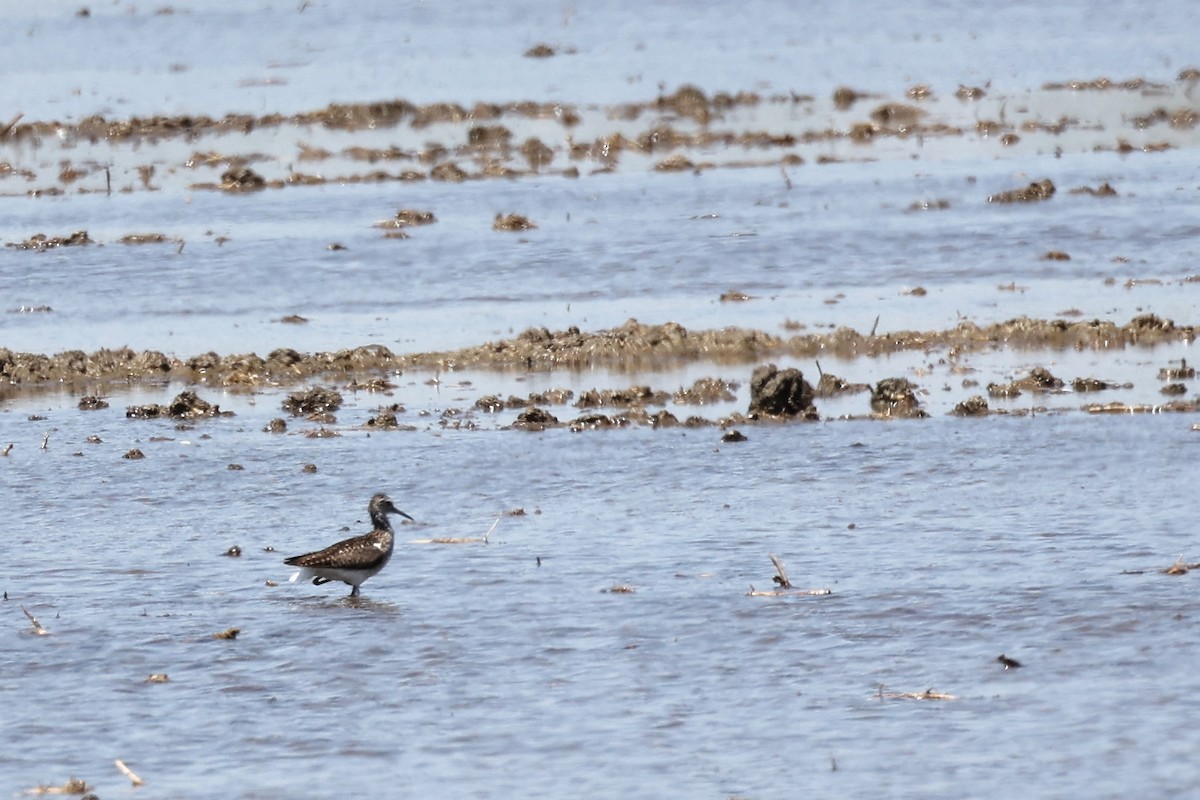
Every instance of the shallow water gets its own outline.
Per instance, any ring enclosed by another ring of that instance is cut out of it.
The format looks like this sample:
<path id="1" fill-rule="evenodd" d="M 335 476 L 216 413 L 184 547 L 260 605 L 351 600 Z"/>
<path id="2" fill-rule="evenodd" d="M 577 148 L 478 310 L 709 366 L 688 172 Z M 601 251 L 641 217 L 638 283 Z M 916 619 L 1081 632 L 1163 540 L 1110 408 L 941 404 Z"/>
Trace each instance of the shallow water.
<path id="1" fill-rule="evenodd" d="M 665 406 L 680 418 L 745 412 L 752 364 L 685 363 L 644 371 L 464 372 L 395 374 L 391 393 L 346 392 L 331 438 L 307 438 L 323 425 L 290 418 L 287 434 L 264 433 L 289 388 L 196 391 L 236 415 L 190 423 L 126 419 L 124 406 L 167 401 L 187 386 L 96 387 L 112 407 L 82 412 L 75 394 L 47 386 L 0 400 L 1 559 L 0 786 L 11 794 L 79 776 L 105 798 L 375 795 L 481 797 L 974 797 L 1185 796 L 1200 791 L 1195 725 L 1197 576 L 1161 570 L 1199 559 L 1193 518 L 1196 414 L 1089 415 L 1080 408 L 1115 397 L 1067 392 L 988 401 L 1009 414 L 963 420 L 946 414 L 960 400 L 1043 365 L 1059 377 L 1129 382 L 1120 401 L 1161 404 L 1159 369 L 1194 355 L 1185 343 L 1149 349 L 973 352 L 963 374 L 941 350 L 819 362 L 852 382 L 904 375 L 920 385 L 928 420 L 869 421 L 866 394 L 818 401 L 824 423 L 742 426 L 747 442 L 723 444 L 719 428 L 508 431 L 517 410 L 477 411 L 480 396 L 649 385 L 669 392 L 709 375 L 739 382 L 736 400 L 707 407 Z M 0 347 L 40 353 L 125 345 L 177 354 L 331 350 L 376 342 L 402 353 L 472 346 L 535 326 L 600 330 L 634 318 L 701 328 L 936 330 L 1018 316 L 1127 320 L 1144 312 L 1196 325 L 1197 129 L 1127 130 L 1149 105 L 1196 106 L 1176 76 L 1195 52 L 1184 6 L 1020 2 L 951 16 L 941 4 L 839 7 L 801 18 L 787 5 L 497 8 L 378 4 L 140 8 L 51 3 L 14 12 L 1 60 L 0 121 L 182 113 L 293 112 L 350 101 L 565 101 L 586 109 L 592 137 L 609 130 L 605 109 L 692 83 L 707 91 L 810 92 L 814 110 L 780 122 L 778 107 L 744 111 L 739 125 L 821 127 L 837 85 L 899 98 L 915 82 L 934 85 L 941 114 L 1080 118 L 1080 128 L 1005 149 L 971 138 L 828 146 L 843 163 L 715 168 L 664 176 L 632 156 L 612 173 L 475 181 L 303 186 L 236 196 L 186 188 L 207 176 L 172 168 L 194 143 L 0 143 L 0 159 L 53 177 L 59 158 L 119 163 L 118 189 L 141 159 L 158 164 L 158 190 L 30 196 L 19 175 L 0 177 L 4 243 L 86 228 L 99 245 L 39 252 L 0 248 Z M 282 559 L 364 530 L 366 499 L 382 489 L 418 521 L 400 528 L 396 557 L 352 605 L 343 586 L 291 583 Z M 1169 83 L 1172 93 L 1044 91 L 1044 83 L 1105 75 Z M 278 170 L 318 131 L 280 130 L 217 145 L 263 150 Z M 396 242 L 371 226 L 402 208 L 431 208 L 439 220 Z M 986 197 L 1049 176 L 1059 189 L 1051 202 L 997 206 Z M 800 589 L 830 588 L 829 596 L 747 596 L 772 587 L 774 552 Z M 521 235 L 492 232 L 492 217 L 515 209 L 540 226 Z M 1175 143 L 1167 152 L 1111 152 L 1124 135 Z M 404 431 L 367 431 L 366 420 L 393 402 Z M 125 247 L 119 237 L 151 230 L 178 241 Z M 958 84 L 988 86 L 984 102 L 957 105 Z M 552 60 L 521 57 L 538 41 L 561 48 Z M 123 759 L 147 784 L 133 791 L 112 760 Z M 1069 193 L 1106 182 L 1115 199 Z M 428 544 L 421 539 L 484 537 L 488 543 Z M 447 131 L 397 130 L 396 137 L 456 136 Z M 895 699 L 932 688 L 955 699 Z M 564 421 L 584 412 L 568 404 L 549 408 Z M 34 636 L 22 607 L 50 631 Z M 745 153 L 704 152 L 720 165 Z M 379 147 L 393 132 L 362 134 Z M 752 300 L 720 302 L 734 288 Z"/>
<path id="2" fill-rule="evenodd" d="M 1115 797 L 1134 784 L 1160 794 L 1200 787 L 1191 759 L 1195 648 L 1184 627 L 1199 611 L 1191 577 L 1159 574 L 1179 553 L 1194 558 L 1187 463 L 1198 440 L 1178 418 L 1058 418 L 836 423 L 754 429 L 743 445 L 719 445 L 712 431 L 394 433 L 321 440 L 257 432 L 269 409 L 248 409 L 181 434 L 167 424 L 65 414 L 45 452 L 26 434 L 3 465 L 20 503 L 11 510 L 5 676 L 7 741 L 0 765 L 21 787 L 64 773 L 85 774 L 110 796 L 121 782 L 107 761 L 124 757 L 146 777 L 153 796 L 265 796 L 281 790 L 366 792 L 402 779 L 413 796 L 451 787 L 463 795 L 788 796 L 796 785 L 836 794 L 890 793 L 958 797 L 1005 785 L 1066 797 L 1103 786 Z M 397 557 L 352 607 L 338 588 L 290 584 L 280 558 L 360 528 L 367 487 L 387 489 L 419 523 L 402 527 Z M 782 557 L 798 587 L 833 589 L 829 597 L 746 597 L 749 587 L 770 587 L 769 552 Z M 516 508 L 527 514 L 502 517 L 488 544 L 419 545 L 414 538 L 484 535 L 496 515 Z M 938 690 L 957 696 L 949 702 L 878 699 L 879 685 L 890 691 Z M 18 604 L 38 616 L 51 636 L 27 635 Z M 4 414 L 5 437 L 41 427 Z M 1007 673 L 993 660 L 1002 652 L 1025 664 Z M 119 459 L 130 443 L 146 450 L 143 462 Z M 242 629 L 236 642 L 208 638 L 233 625 Z M 100 434 L 103 444 L 81 444 L 83 431 Z M 219 555 L 234 543 L 244 550 L 237 560 Z M 168 685 L 142 683 L 165 671 Z"/>

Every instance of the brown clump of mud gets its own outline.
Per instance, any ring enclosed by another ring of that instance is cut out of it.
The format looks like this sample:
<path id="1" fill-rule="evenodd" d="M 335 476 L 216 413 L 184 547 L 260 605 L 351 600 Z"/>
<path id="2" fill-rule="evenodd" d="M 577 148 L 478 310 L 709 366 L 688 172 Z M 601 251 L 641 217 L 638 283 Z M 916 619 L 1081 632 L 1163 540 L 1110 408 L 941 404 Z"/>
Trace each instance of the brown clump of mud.
<path id="1" fill-rule="evenodd" d="M 816 420 L 820 417 L 814 404 L 814 391 L 801 372 L 794 368 L 779 369 L 773 364 L 757 367 L 751 376 L 750 387 L 751 396 L 747 415 L 752 419 L 770 418 L 777 419 L 803 418 Z"/>
<path id="2" fill-rule="evenodd" d="M 126 418 L 145 419 L 168 418 L 180 420 L 190 420 L 208 417 L 233 416 L 233 412 L 222 412 L 219 407 L 204 400 L 191 391 L 183 391 L 168 405 L 153 404 L 127 407 Z"/>
<path id="3" fill-rule="evenodd" d="M 1052 180 L 1047 178 L 1040 181 L 1034 182 L 1023 188 L 1005 191 L 987 197 L 988 202 L 1001 203 L 1035 202 L 1049 199 L 1056 193 L 1056 188 Z"/>
<path id="4" fill-rule="evenodd" d="M 885 418 L 921 418 L 929 415 L 920 406 L 920 402 L 916 395 L 918 387 L 905 378 L 885 378 L 877 383 L 871 393 L 870 404 L 874 413 Z"/>
<path id="5" fill-rule="evenodd" d="M 48 236 L 42 233 L 38 233 L 21 242 L 7 243 L 5 246 L 16 249 L 42 251 L 62 247 L 87 245 L 95 242 L 90 239 L 86 230 L 80 230 L 65 236 Z"/>
<path id="6" fill-rule="evenodd" d="M 514 213 L 504 215 L 497 213 L 493 223 L 493 230 L 500 231 L 525 231 L 537 228 L 537 225 L 528 218 L 522 215 Z"/>
<path id="7" fill-rule="evenodd" d="M 66 193 L 156 191 L 166 188 L 185 170 L 224 170 L 212 179 L 187 184 L 191 189 L 242 193 L 322 184 L 430 180 L 450 182 L 556 174 L 570 178 L 613 171 L 629 153 L 636 168 L 662 173 L 848 160 L 827 152 L 827 143 L 852 142 L 864 149 L 884 143 L 889 158 L 902 151 L 919 158 L 923 142 L 939 136 L 1036 152 L 1057 146 L 1154 152 L 1165 147 L 1190 146 L 1200 117 L 1189 94 L 1196 81 L 1182 76 L 1174 86 L 1137 77 L 1120 82 L 1103 78 L 1049 83 L 1036 92 L 1126 90 L 1131 93 L 1098 122 L 1065 115 L 1047 122 L 1025 104 L 991 98 L 1000 118 L 982 118 L 983 107 L 964 107 L 986 96 L 989 87 L 960 86 L 952 93 L 960 102 L 942 102 L 929 85 L 915 85 L 896 97 L 843 86 L 823 98 L 797 92 L 709 91 L 688 83 L 641 102 L 612 105 L 529 100 L 415 103 L 402 98 L 336 103 L 295 113 L 151 116 L 111 119 L 97 114 L 75 122 L 14 119 L 0 127 L 5 142 L 62 146 L 56 166 L 0 163 L 0 176 L 17 175 L 40 184 L 19 193 L 37 197 Z M 112 164 L 71 163 L 69 151 L 81 144 L 102 142 L 117 154 Z M 195 142 L 196 152 L 179 163 L 149 152 L 173 141 Z M 361 137 L 394 128 L 401 142 L 382 146 Z M 1044 189 L 1014 189 L 1012 203 L 1045 199 Z M 548 58 L 562 51 L 541 42 L 524 53 L 531 58 Z M 1169 141 L 1134 145 L 1153 126 Z M 234 139 L 244 140 L 243 151 L 222 153 L 213 149 Z M 328 148 L 303 141 L 320 128 Z M 138 179 L 113 187 L 113 175 L 138 175 Z M 294 166 L 321 164 L 320 172 L 296 172 Z M 1061 144 L 1065 132 L 1080 133 L 1080 142 Z M 422 168 L 381 169 L 404 161 Z M 294 139 L 296 144 L 281 151 L 279 142 Z M 1113 131 L 1098 143 L 1098 131 Z"/>
<path id="8" fill-rule="evenodd" d="M 0 384 L 13 389 L 64 386 L 96 394 L 103 385 L 161 384 L 172 381 L 215 386 L 248 388 L 293 385 L 317 378 L 352 382 L 355 387 L 410 369 L 462 369 L 539 370 L 601 368 L 635 371 L 703 361 L 721 364 L 755 364 L 774 357 L 819 358 L 830 355 L 848 359 L 942 348 L 962 354 L 998 348 L 1104 350 L 1197 340 L 1197 328 L 1145 313 L 1122 326 L 1108 320 L 1041 320 L 1022 317 L 985 327 L 967 321 L 947 330 L 860 333 L 848 327 L 825 333 L 801 333 L 786 339 L 762 331 L 739 328 L 692 331 L 677 323 L 645 324 L 632 319 L 615 328 L 593 332 L 531 328 L 515 337 L 452 351 L 398 354 L 379 344 L 329 352 L 303 353 L 283 347 L 263 357 L 253 353 L 222 356 L 211 352 L 183 359 L 151 350 L 103 349 L 90 353 L 74 350 L 51 355 L 23 353 L 0 347 Z"/>

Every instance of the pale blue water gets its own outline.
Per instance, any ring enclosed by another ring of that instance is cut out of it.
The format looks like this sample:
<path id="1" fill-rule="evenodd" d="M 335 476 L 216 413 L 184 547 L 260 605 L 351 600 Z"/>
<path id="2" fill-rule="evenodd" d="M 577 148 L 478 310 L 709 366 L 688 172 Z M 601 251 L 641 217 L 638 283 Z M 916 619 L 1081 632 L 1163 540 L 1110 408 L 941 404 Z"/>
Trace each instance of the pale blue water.
<path id="1" fill-rule="evenodd" d="M 42 425 L 3 415 L 3 436 L 19 442 L 3 465 L 20 502 L 10 510 L 4 674 L 6 747 L 0 766 L 18 787 L 69 774 L 85 776 L 109 796 L 122 790 L 110 759 L 124 758 L 148 780 L 148 796 L 322 796 L 396 789 L 404 797 L 446 792 L 461 796 L 791 796 L 797 786 L 825 795 L 993 796 L 1000 787 L 1045 796 L 1122 796 L 1134 785 L 1156 794 L 1196 791 L 1200 778 L 1192 763 L 1196 644 L 1185 631 L 1199 609 L 1191 577 L 1158 574 L 1178 555 L 1197 557 L 1188 498 L 1196 436 L 1178 417 L 1103 419 L 1080 417 L 801 425 L 750 429 L 748 443 L 722 447 L 713 431 L 396 433 L 318 441 L 257 431 L 275 410 L 262 405 L 186 433 L 104 412 L 55 414 Z M 385 488 L 420 524 L 403 527 L 394 563 L 366 585 L 362 607 L 345 606 L 342 588 L 288 584 L 281 557 L 361 528 L 366 493 Z M 797 586 L 832 588 L 830 597 L 756 598 L 744 592 L 770 586 L 769 552 L 780 554 Z M 411 539 L 484 535 L 496 515 L 519 506 L 527 515 L 502 518 L 489 545 L 418 545 Z M 878 700 L 879 684 L 892 691 L 942 690 L 953 702 Z M 53 635 L 28 636 L 18 605 L 34 612 Z M 1002 651 L 1026 666 L 1006 673 L 994 660 Z M 58 428 L 47 452 L 36 448 L 44 424 Z M 232 625 L 243 631 L 232 643 L 207 638 Z M 148 454 L 140 463 L 119 459 L 135 443 Z M 165 686 L 141 682 L 158 671 L 171 676 Z M 81 444 L 84 431 L 102 435 L 103 445 Z M 219 555 L 235 543 L 244 550 L 239 560 Z M 634 587 L 634 594 L 603 593 L 617 583 Z"/>
<path id="2" fill-rule="evenodd" d="M 467 410 L 480 395 L 647 384 L 664 390 L 710 374 L 741 381 L 737 402 L 674 414 L 744 411 L 750 366 L 694 364 L 664 373 L 396 375 L 390 397 L 347 393 L 342 437 L 267 434 L 282 392 L 199 394 L 237 415 L 178 430 L 172 422 L 124 419 L 124 406 L 168 400 L 182 388 L 106 390 L 112 408 L 88 413 L 56 391 L 0 403 L 0 792 L 84 778 L 101 797 L 1149 797 L 1198 795 L 1196 576 L 1160 572 L 1178 558 L 1200 562 L 1194 522 L 1195 414 L 1089 416 L 1078 409 L 1116 397 L 1059 395 L 992 404 L 1035 416 L 954 419 L 948 407 L 981 390 L 948 369 L 941 352 L 821 363 L 854 381 L 906 375 L 926 389 L 932 418 L 744 427 L 748 441 L 724 445 L 716 428 L 530 434 L 500 429 L 514 413 L 449 415 L 479 430 L 442 426 L 447 408 Z M 966 154 L 934 144 L 919 158 L 653 176 L 631 168 L 608 176 L 302 188 L 233 197 L 184 190 L 29 198 L 15 176 L 0 180 L 3 242 L 85 228 L 103 245 L 44 253 L 0 249 L 0 347 L 37 352 L 127 345 L 187 355 L 383 344 L 401 352 L 472 345 L 532 327 L 676 321 L 690 327 L 918 329 L 1074 310 L 1120 323 L 1148 311 L 1194 325 L 1198 174 L 1194 148 L 1120 157 L 1067 139 L 1061 159 L 1052 150 Z M 642 102 L 681 84 L 827 96 L 838 85 L 896 94 L 927 81 L 948 96 L 959 83 L 1027 93 L 1050 80 L 1141 77 L 1171 83 L 1195 51 L 1183 4 L 1014 4 L 966 10 L 930 2 L 797 10 L 790 6 L 7 5 L 0 120 L 315 109 L 333 100 Z M 282 559 L 364 530 L 366 500 L 385 489 L 419 523 L 402 528 L 393 562 L 364 586 L 364 602 L 344 603 L 346 587 L 291 584 Z M 1035 367 L 1135 384 L 1120 399 L 1156 404 L 1158 369 L 1192 353 L 1188 344 L 1118 353 L 1004 351 L 971 357 L 981 386 Z M 1060 193 L 1047 205 L 989 206 L 986 195 L 1051 176 Z M 401 207 L 432 208 L 440 220 L 391 242 L 370 225 Z M 802 588 L 832 588 L 829 597 L 746 597 L 771 585 L 769 552 Z M 520 209 L 540 227 L 516 237 L 490 231 L 496 212 Z M 367 434 L 361 427 L 382 403 L 416 430 Z M 162 231 L 187 243 L 126 248 L 125 233 Z M 500 516 L 489 544 L 419 545 L 416 539 L 483 536 Z M 821 404 L 826 415 L 866 414 L 866 397 Z M 43 158 L 34 146 L 0 143 L 0 162 Z M 1107 201 L 1066 190 L 1110 181 L 1122 196 Z M 540 41 L 575 50 L 544 61 L 520 55 Z M 878 698 L 931 688 L 957 698 L 946 702 Z M 111 763 L 122 758 L 147 784 L 135 791 Z M 946 198 L 946 211 L 907 213 L 912 201 Z M 742 289 L 756 300 L 721 304 L 721 292 Z M 23 606 L 52 633 L 33 636 Z M 1064 105 L 1086 107 L 1090 96 L 1064 95 Z"/>

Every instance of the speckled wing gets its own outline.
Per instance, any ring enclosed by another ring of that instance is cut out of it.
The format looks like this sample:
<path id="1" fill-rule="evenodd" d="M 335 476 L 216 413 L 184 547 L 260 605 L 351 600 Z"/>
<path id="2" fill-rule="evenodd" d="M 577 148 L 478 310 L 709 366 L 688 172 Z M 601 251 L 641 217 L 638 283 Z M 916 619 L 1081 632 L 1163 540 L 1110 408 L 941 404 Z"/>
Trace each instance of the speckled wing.
<path id="1" fill-rule="evenodd" d="M 390 554 L 393 534 L 385 531 L 375 531 L 370 533 L 338 542 L 322 550 L 286 559 L 284 563 L 291 566 L 314 568 L 345 569 L 369 569 L 386 560 Z"/>

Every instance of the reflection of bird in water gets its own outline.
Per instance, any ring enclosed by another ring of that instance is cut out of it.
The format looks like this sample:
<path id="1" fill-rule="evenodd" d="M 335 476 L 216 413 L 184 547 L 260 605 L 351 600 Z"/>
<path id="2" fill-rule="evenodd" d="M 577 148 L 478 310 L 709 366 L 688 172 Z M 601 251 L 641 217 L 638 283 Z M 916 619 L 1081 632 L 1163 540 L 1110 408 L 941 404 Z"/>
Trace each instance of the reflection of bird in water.
<path id="1" fill-rule="evenodd" d="M 373 528 L 372 532 L 338 542 L 322 550 L 289 558 L 283 563 L 302 568 L 290 578 L 293 582 L 302 576 L 306 578 L 311 577 L 314 585 L 320 585 L 336 579 L 352 586 L 351 597 L 359 596 L 361 584 L 382 570 L 392 556 L 395 536 L 388 515 L 396 513 L 412 521 L 411 516 L 397 508 L 386 494 L 379 493 L 371 498 L 368 508 Z"/>

